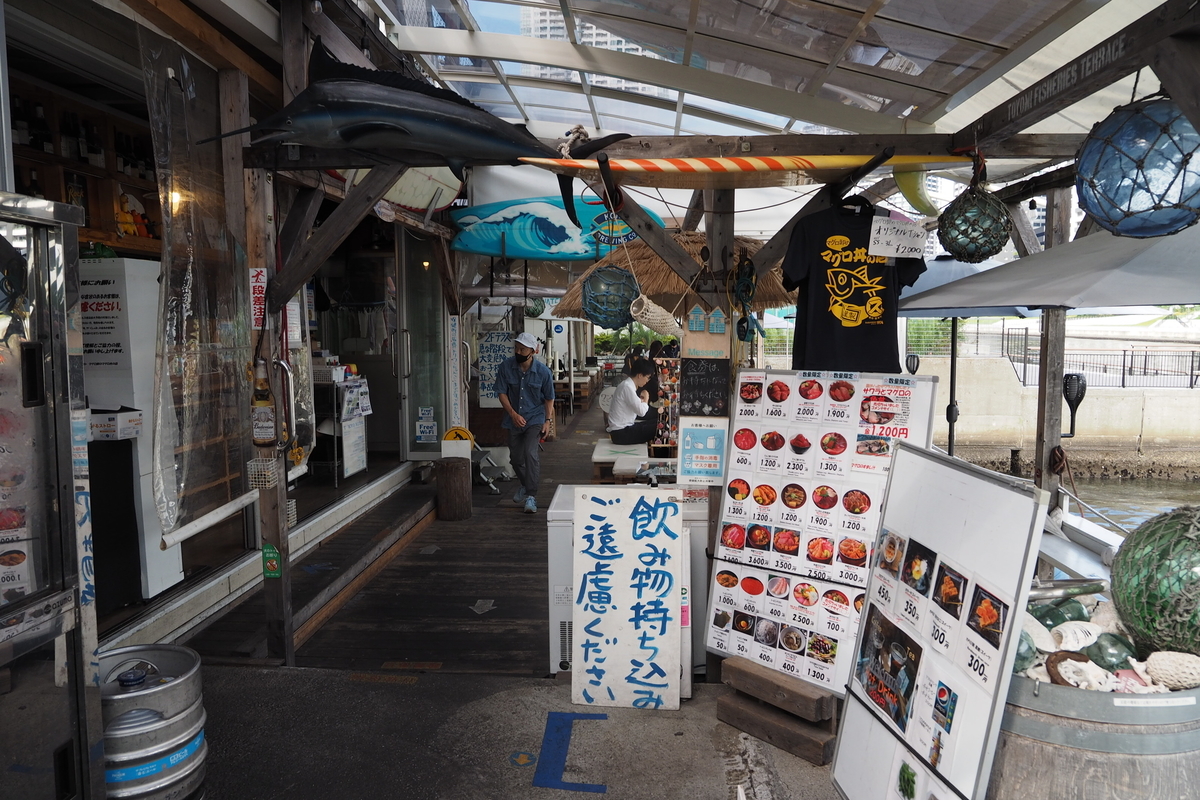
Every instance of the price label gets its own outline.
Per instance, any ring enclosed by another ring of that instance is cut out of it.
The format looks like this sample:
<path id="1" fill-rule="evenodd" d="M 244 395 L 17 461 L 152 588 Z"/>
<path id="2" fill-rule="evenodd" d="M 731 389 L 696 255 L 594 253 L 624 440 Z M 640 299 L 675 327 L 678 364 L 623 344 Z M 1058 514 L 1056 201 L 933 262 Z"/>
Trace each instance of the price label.
<path id="1" fill-rule="evenodd" d="M 783 418 L 785 415 L 785 409 L 781 406 L 768 406 L 765 412 L 765 417 L 770 418 Z"/>
<path id="2" fill-rule="evenodd" d="M 755 407 L 742 407 L 738 409 L 737 417 L 741 418 L 752 418 L 757 416 Z"/>
<path id="3" fill-rule="evenodd" d="M 845 421 L 849 419 L 849 409 L 843 406 L 837 406 L 831 405 L 826 410 L 826 418 L 831 421 Z"/>
<path id="4" fill-rule="evenodd" d="M 835 635 L 839 635 L 847 630 L 847 622 L 843 619 L 839 617 L 827 614 L 825 622 L 825 628 L 828 633 Z"/>
<path id="5" fill-rule="evenodd" d="M 778 518 L 779 518 L 780 523 L 798 525 L 802 522 L 803 516 L 799 511 L 792 509 L 786 509 L 781 511 Z"/>
<path id="6" fill-rule="evenodd" d="M 991 655 L 984 651 L 969 635 L 964 640 L 966 646 L 959 649 L 959 665 L 979 684 L 990 691 L 995 672 Z"/>
<path id="7" fill-rule="evenodd" d="M 741 610 L 748 613 L 756 613 L 756 604 L 754 598 L 743 598 L 741 604 Z"/>
<path id="8" fill-rule="evenodd" d="M 841 521 L 841 528 L 843 531 L 862 532 L 866 530 L 866 527 L 861 519 L 846 518 Z"/>
<path id="9" fill-rule="evenodd" d="M 806 460 L 798 457 L 787 457 L 784 462 L 784 470 L 789 474 L 799 476 L 804 476 L 808 474 L 809 470 L 808 464 Z"/>
<path id="10" fill-rule="evenodd" d="M 771 519 L 770 507 L 756 506 L 751 515 L 751 519 L 756 522 L 769 522 Z"/>
<path id="11" fill-rule="evenodd" d="M 826 683 L 830 683 L 830 671 L 823 665 L 810 663 L 806 668 L 806 673 L 807 677 L 816 682 Z"/>
<path id="12" fill-rule="evenodd" d="M 721 591 L 716 598 L 716 604 L 719 606 L 731 607 L 735 605 L 735 599 L 732 593 L 725 591 Z"/>
<path id="13" fill-rule="evenodd" d="M 759 662 L 769 665 L 774 666 L 775 662 L 775 650 L 771 648 L 760 646 L 756 655 Z"/>
<path id="14" fill-rule="evenodd" d="M 777 604 L 772 604 L 767 610 L 767 614 L 772 617 L 782 619 L 786 617 L 786 611 Z"/>
<path id="15" fill-rule="evenodd" d="M 845 474 L 845 470 L 840 461 L 834 459 L 824 458 L 817 461 L 816 473 L 821 476 L 832 477 L 841 476 Z"/>
<path id="16" fill-rule="evenodd" d="M 936 614 L 931 614 L 928 635 L 928 640 L 942 652 L 948 654 L 951 648 L 951 642 L 950 635 L 947 628 L 942 625 Z"/>
<path id="17" fill-rule="evenodd" d="M 734 459 L 734 464 L 737 466 L 743 467 L 747 469 L 752 469 L 753 465 L 753 459 L 748 453 L 742 452 L 737 452 Z"/>
<path id="18" fill-rule="evenodd" d="M 810 576 L 818 580 L 831 580 L 830 575 L 828 570 L 822 567 L 816 566 L 809 566 L 808 571 Z"/>
<path id="19" fill-rule="evenodd" d="M 896 609 L 902 618 L 918 630 L 922 630 L 921 625 L 925 608 L 928 601 L 919 593 L 906 584 L 900 586 L 899 598 L 896 604 Z"/>
<path id="20" fill-rule="evenodd" d="M 909 597 L 905 596 L 902 603 L 901 615 L 914 624 L 918 623 L 920 618 L 920 612 L 917 604 L 912 601 Z"/>
<path id="21" fill-rule="evenodd" d="M 785 556 L 776 555 L 773 566 L 773 569 L 785 571 L 795 571 L 794 566 L 791 559 Z"/>
<path id="22" fill-rule="evenodd" d="M 799 668 L 796 662 L 796 656 L 788 654 L 790 655 L 785 655 L 783 659 L 777 663 L 777 668 L 784 672 L 795 675 L 799 673 Z"/>
<path id="23" fill-rule="evenodd" d="M 768 567 L 770 562 L 770 557 L 765 553 L 755 552 L 747 554 L 746 563 L 752 566 Z"/>
<path id="24" fill-rule="evenodd" d="M 764 454 L 761 459 L 759 467 L 760 471 L 769 471 L 773 472 L 778 470 L 780 466 L 780 461 L 779 456 L 772 454 Z"/>
<path id="25" fill-rule="evenodd" d="M 815 421 L 819 416 L 819 407 L 812 405 L 800 405 L 797 409 L 795 417 L 797 421 Z"/>
<path id="26" fill-rule="evenodd" d="M 743 637 L 739 637 L 735 643 L 735 650 L 738 655 L 744 656 L 748 655 L 750 649 L 748 644 Z"/>
<path id="27" fill-rule="evenodd" d="M 740 503 L 731 503 L 725 512 L 728 517 L 733 517 L 745 519 L 748 516 L 744 505 Z"/>
<path id="28" fill-rule="evenodd" d="M 886 608 L 890 608 L 893 596 L 891 587 L 887 584 L 881 581 L 877 581 L 874 595 L 879 604 Z"/>
<path id="29" fill-rule="evenodd" d="M 840 567 L 837 572 L 836 580 L 860 586 L 865 586 L 866 582 L 866 578 L 861 571 Z"/>
<path id="30" fill-rule="evenodd" d="M 829 530 L 832 526 L 828 514 L 824 513 L 814 513 L 810 515 L 809 524 L 814 527 L 824 530 Z"/>

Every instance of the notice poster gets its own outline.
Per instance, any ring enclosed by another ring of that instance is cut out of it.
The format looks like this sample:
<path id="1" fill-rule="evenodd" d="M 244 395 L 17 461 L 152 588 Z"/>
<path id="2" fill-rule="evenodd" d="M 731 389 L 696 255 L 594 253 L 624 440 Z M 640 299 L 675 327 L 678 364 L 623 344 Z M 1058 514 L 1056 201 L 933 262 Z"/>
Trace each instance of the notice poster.
<path id="1" fill-rule="evenodd" d="M 714 417 L 728 418 L 730 411 L 729 403 L 730 393 L 730 359 L 700 358 L 684 358 L 680 360 L 679 379 L 679 403 L 680 413 L 685 416 Z"/>
<path id="2" fill-rule="evenodd" d="M 683 519 L 679 491 L 641 487 L 592 487 L 575 489 L 573 577 L 573 643 L 572 702 L 585 705 L 677 710 L 680 703 L 682 576 L 688 574 L 688 555 L 682 544 Z"/>
<path id="3" fill-rule="evenodd" d="M 81 275 L 79 303 L 82 329 L 84 367 L 88 370 L 127 371 L 131 369 L 130 335 L 127 302 L 127 289 L 124 267 L 88 263 L 85 277 Z"/>
<path id="4" fill-rule="evenodd" d="M 795 659 L 770 657 L 760 646 L 751 657 L 841 693 L 848 677 L 858 614 L 864 604 L 887 483 L 887 466 L 865 471 L 854 468 L 855 444 L 861 428 L 864 398 L 882 394 L 893 378 L 905 393 L 904 428 L 870 434 L 887 438 L 887 454 L 876 459 L 890 464 L 892 441 L 905 440 L 929 447 L 936 379 L 812 371 L 746 371 L 737 375 L 716 558 L 733 570 L 738 565 L 768 572 L 765 581 L 775 576 L 802 588 L 784 617 L 801 631 L 816 631 L 836 642 L 841 649 L 830 649 L 820 639 L 816 649 L 829 659 L 823 667 L 810 663 L 796 669 Z M 712 617 L 707 646 L 715 652 L 739 654 L 731 648 L 743 631 L 717 626 Z M 870 413 L 900 415 L 890 407 L 869 405 Z M 722 587 L 715 585 L 709 590 L 715 598 Z M 740 614 L 764 615 L 740 608 Z M 845 653 L 840 662 L 834 652 Z"/>
<path id="5" fill-rule="evenodd" d="M 1014 610 L 1025 607 L 1045 516 L 1046 494 L 1028 484 L 945 456 L 901 443 L 895 447 L 873 555 L 869 560 L 868 579 L 846 704 L 833 765 L 833 778 L 841 794 L 849 800 L 973 797 L 985 796 L 1020 630 L 1013 620 Z M 870 405 L 871 413 L 913 414 L 903 403 Z M 865 746 L 875 756 L 865 765 L 861 755 Z"/>
<path id="6" fill-rule="evenodd" d="M 478 344 L 479 399 L 480 407 L 501 408 L 498 395 L 494 389 L 499 367 L 502 362 L 513 354 L 512 343 L 513 332 L 508 331 L 494 331 L 483 334 L 479 339 Z"/>
<path id="7" fill-rule="evenodd" d="M 679 439 L 680 443 L 677 482 L 684 485 L 718 485 L 724 483 L 726 447 L 726 440 L 728 429 L 727 420 L 685 416 L 679 418 Z"/>

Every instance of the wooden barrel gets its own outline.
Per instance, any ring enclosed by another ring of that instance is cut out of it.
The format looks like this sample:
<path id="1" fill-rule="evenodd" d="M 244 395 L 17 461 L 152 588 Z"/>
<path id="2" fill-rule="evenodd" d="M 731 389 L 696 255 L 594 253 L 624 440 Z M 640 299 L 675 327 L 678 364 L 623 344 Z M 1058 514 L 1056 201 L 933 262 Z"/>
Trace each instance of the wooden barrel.
<path id="1" fill-rule="evenodd" d="M 1013 675 L 986 798 L 990 800 L 1171 800 L 1196 797 L 1200 792 L 1200 689 L 1151 695 L 1105 693 L 1041 683 Z"/>
<path id="2" fill-rule="evenodd" d="M 472 475 L 472 463 L 470 458 L 442 458 L 436 462 L 435 470 L 437 486 L 436 490 L 438 518 L 451 521 L 470 519 L 473 515 L 471 475 Z"/>

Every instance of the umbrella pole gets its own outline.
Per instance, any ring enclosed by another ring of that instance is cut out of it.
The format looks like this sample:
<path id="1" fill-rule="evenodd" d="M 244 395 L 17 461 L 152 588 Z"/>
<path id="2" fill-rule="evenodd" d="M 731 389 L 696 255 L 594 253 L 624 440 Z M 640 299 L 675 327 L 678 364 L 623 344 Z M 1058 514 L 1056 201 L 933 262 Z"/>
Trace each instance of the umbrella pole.
<path id="1" fill-rule="evenodd" d="M 946 417 L 948 424 L 948 446 L 947 451 L 949 455 L 953 456 L 955 447 L 955 424 L 958 417 L 958 410 L 956 396 L 957 372 L 957 347 L 958 317 L 953 317 L 951 321 L 949 400 L 946 410 Z"/>

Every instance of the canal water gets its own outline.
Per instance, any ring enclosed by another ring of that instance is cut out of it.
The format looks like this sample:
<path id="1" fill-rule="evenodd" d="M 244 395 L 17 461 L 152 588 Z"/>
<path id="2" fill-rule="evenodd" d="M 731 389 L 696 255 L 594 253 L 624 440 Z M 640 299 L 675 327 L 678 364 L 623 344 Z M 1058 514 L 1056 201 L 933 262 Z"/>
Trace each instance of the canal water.
<path id="1" fill-rule="evenodd" d="M 1163 512 L 1185 505 L 1200 505 L 1200 483 L 1157 480 L 1122 480 L 1076 480 L 1077 494 L 1082 500 L 1131 531 L 1143 522 Z M 1066 481 L 1065 488 L 1071 489 L 1070 481 Z M 1071 511 L 1077 511 L 1073 503 Z M 1103 522 L 1085 514 L 1097 522 Z"/>

